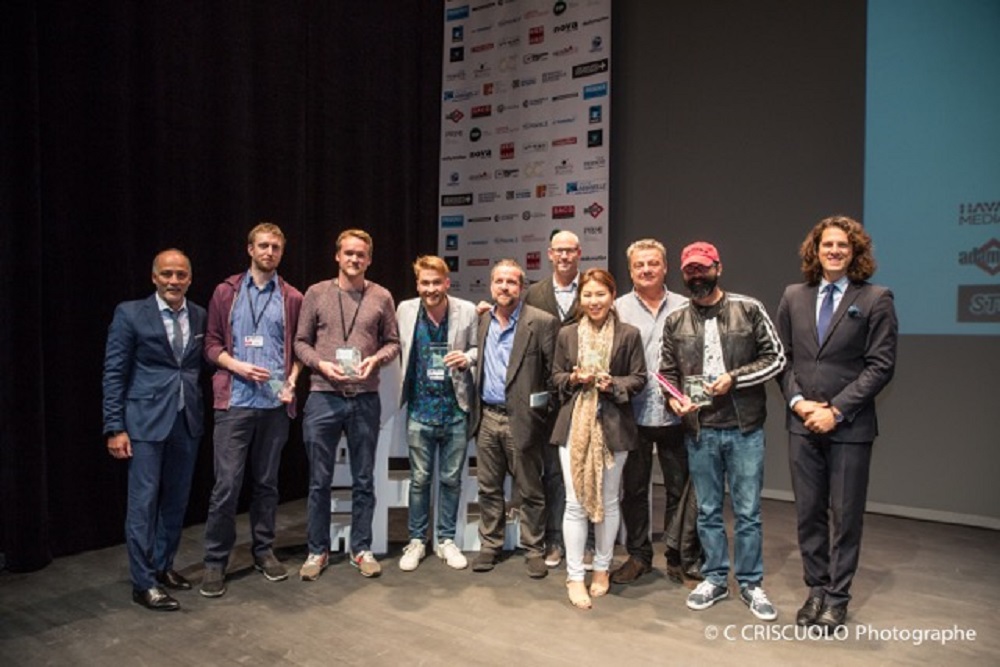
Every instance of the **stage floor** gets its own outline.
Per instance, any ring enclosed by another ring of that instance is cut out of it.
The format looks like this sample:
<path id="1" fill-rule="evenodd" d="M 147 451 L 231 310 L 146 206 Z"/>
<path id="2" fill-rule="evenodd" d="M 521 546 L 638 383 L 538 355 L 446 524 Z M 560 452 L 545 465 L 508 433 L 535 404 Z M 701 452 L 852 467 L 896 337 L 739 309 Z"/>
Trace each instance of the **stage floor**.
<path id="1" fill-rule="evenodd" d="M 793 506 L 781 501 L 764 501 L 765 586 L 780 615 L 774 624 L 757 621 L 732 591 L 730 598 L 701 613 L 687 610 L 684 604 L 687 589 L 665 578 L 662 545 L 657 544 L 656 570 L 631 586 L 616 586 L 587 613 L 571 607 L 566 598 L 562 565 L 542 581 L 527 578 L 521 554 L 513 554 L 489 574 L 450 570 L 431 554 L 414 573 L 400 572 L 397 562 L 405 539 L 405 511 L 392 522 L 391 547 L 379 579 L 365 579 L 340 555 L 316 582 L 301 582 L 296 575 L 305 555 L 305 502 L 300 500 L 280 506 L 277 553 L 293 574 L 285 581 L 271 584 L 251 568 L 246 516 L 240 516 L 238 543 L 225 597 L 210 600 L 200 596 L 202 524 L 185 530 L 176 568 L 195 582 L 195 590 L 175 594 L 184 608 L 178 613 L 153 613 L 131 603 L 125 549 L 120 546 L 59 559 L 44 570 L 30 574 L 0 573 L 0 665 L 427 665 L 705 665 L 790 664 L 881 665 L 896 664 L 941 665 L 1000 664 L 1000 622 L 996 613 L 1000 590 L 1000 532 L 875 515 L 867 515 L 861 568 L 856 578 L 846 637 L 819 640 L 795 635 L 794 616 L 805 596 L 795 538 Z M 959 633 L 957 638 L 942 644 L 942 632 Z"/>

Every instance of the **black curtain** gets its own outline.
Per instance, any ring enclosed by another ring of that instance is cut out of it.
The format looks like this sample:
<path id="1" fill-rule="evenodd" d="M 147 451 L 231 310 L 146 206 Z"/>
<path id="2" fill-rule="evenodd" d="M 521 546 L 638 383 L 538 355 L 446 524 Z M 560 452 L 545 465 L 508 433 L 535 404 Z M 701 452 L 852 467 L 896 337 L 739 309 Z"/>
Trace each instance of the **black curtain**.
<path id="1" fill-rule="evenodd" d="M 0 211 L 4 234 L 0 250 L 0 353 L 2 357 L 0 448 L 0 548 L 12 570 L 36 570 L 54 557 L 123 541 L 126 466 L 106 455 L 101 432 L 101 373 L 105 336 L 115 303 L 151 294 L 150 269 L 154 253 L 169 246 L 183 249 L 192 259 L 194 281 L 188 297 L 204 306 L 219 280 L 246 267 L 245 234 L 259 220 L 278 222 L 289 239 L 280 273 L 301 289 L 334 275 L 333 241 L 341 229 L 360 226 L 374 235 L 374 260 L 368 275 L 402 299 L 413 294 L 409 264 L 417 254 L 436 251 L 437 172 L 443 0 L 322 0 L 187 3 L 185 2 L 14 2 L 1 12 Z M 282 498 L 302 497 L 306 488 L 306 464 L 297 427 L 283 456 Z M 210 427 L 201 448 L 187 521 L 204 521 L 212 480 Z"/>

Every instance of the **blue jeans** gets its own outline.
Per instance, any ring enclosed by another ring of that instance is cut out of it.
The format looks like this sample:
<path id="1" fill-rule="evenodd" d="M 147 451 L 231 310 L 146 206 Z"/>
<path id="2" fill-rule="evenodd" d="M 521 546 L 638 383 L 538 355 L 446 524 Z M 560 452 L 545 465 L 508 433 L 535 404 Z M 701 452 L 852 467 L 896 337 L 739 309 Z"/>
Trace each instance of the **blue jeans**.
<path id="1" fill-rule="evenodd" d="M 702 428 L 697 438 L 691 433 L 685 434 L 690 474 L 698 501 L 697 525 L 704 552 L 704 562 L 702 573 L 706 579 L 716 585 L 726 586 L 729 572 L 729 550 L 723 515 L 726 482 L 728 478 L 734 517 L 734 574 L 741 588 L 761 582 L 763 577 L 762 542 L 762 527 L 760 513 L 760 503 L 764 464 L 764 432 L 761 428 L 742 434 L 738 428 L 728 429 Z"/>
<path id="2" fill-rule="evenodd" d="M 310 468 L 307 507 L 307 541 L 310 554 L 327 554 L 330 549 L 330 526 L 331 490 L 337 446 L 342 434 L 346 434 L 352 478 L 352 518 L 350 538 L 350 549 L 353 555 L 370 549 L 372 538 L 372 522 L 376 500 L 374 490 L 374 463 L 380 423 L 380 400 L 377 392 L 367 392 L 348 398 L 332 392 L 313 392 L 309 394 L 303 412 L 303 437 Z"/>
<path id="3" fill-rule="evenodd" d="M 436 514 L 436 540 L 440 542 L 455 537 L 457 515 L 460 501 L 462 474 L 466 458 L 468 440 L 466 419 L 453 424 L 441 426 L 428 425 L 409 419 L 407 425 L 407 438 L 411 471 L 408 526 L 410 539 L 426 540 L 431 493 L 436 458 L 439 470 L 438 510 Z"/>

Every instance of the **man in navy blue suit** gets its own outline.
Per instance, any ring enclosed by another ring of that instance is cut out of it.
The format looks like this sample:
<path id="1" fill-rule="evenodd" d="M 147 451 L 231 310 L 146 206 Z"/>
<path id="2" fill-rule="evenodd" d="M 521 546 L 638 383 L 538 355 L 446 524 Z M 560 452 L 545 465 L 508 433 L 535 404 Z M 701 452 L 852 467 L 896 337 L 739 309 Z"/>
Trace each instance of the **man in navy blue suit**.
<path id="1" fill-rule="evenodd" d="M 860 223 L 843 215 L 822 219 L 808 234 L 800 249 L 805 282 L 786 287 L 775 321 L 789 363 L 780 381 L 787 406 L 786 425 L 789 431 L 789 457 L 798 524 L 798 537 L 808 598 L 796 617 L 797 625 L 818 626 L 831 633 L 845 624 L 851 585 L 858 563 L 873 441 L 878 433 L 875 398 L 894 376 L 897 340 L 897 320 L 891 290 L 867 282 L 876 270 L 871 239 Z"/>
<path id="2" fill-rule="evenodd" d="M 103 420 L 108 452 L 117 459 L 128 459 L 128 503 L 125 529 L 134 601 L 150 610 L 176 611 L 181 605 L 163 589 L 187 590 L 191 584 L 172 568 L 178 546 L 198 448 L 203 431 L 203 406 L 199 378 L 206 321 L 206 309 L 187 301 L 185 295 L 191 283 L 191 261 L 180 251 L 172 248 L 159 253 L 153 261 L 152 279 L 157 292 L 144 299 L 119 303 L 108 332 L 103 377 Z"/>

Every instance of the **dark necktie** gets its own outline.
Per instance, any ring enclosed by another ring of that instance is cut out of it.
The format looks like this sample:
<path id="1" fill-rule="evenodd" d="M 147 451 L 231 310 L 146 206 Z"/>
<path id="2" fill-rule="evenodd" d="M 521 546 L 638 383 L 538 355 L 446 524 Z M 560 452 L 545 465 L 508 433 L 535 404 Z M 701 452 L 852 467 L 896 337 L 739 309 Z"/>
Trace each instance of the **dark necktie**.
<path id="1" fill-rule="evenodd" d="M 818 339 L 821 345 L 824 341 L 830 325 L 834 311 L 834 298 L 838 288 L 833 284 L 829 284 L 824 287 L 825 295 L 824 299 L 820 307 L 817 323 Z"/>
<path id="2" fill-rule="evenodd" d="M 184 345 L 183 332 L 179 318 L 180 312 L 171 310 L 170 315 L 172 319 L 173 330 L 172 343 L 172 348 L 176 359 L 178 363 L 182 361 L 184 350 Z"/>

